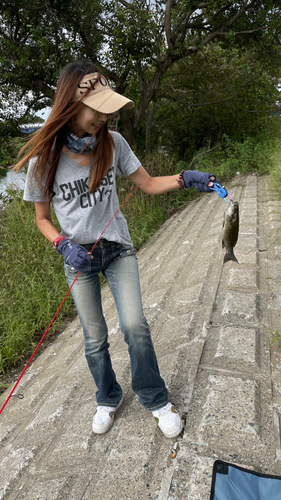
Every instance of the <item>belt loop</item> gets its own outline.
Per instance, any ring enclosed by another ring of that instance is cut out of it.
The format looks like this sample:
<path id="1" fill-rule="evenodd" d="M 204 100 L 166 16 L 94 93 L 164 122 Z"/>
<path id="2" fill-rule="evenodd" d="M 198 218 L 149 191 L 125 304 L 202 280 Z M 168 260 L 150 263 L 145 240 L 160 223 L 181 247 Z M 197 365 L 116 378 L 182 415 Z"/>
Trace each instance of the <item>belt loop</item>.
<path id="1" fill-rule="evenodd" d="M 91 251 L 95 243 L 94 242 L 92 243 L 86 244 L 82 244 L 83 247 L 89 252 Z"/>

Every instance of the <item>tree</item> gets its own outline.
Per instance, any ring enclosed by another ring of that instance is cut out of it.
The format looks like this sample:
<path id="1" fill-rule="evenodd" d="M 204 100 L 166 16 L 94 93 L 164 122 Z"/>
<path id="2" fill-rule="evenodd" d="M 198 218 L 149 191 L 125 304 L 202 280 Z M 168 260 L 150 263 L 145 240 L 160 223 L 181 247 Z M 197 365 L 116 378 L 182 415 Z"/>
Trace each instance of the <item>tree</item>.
<path id="1" fill-rule="evenodd" d="M 269 117 L 277 113 L 279 93 L 277 89 L 280 69 L 277 65 L 268 68 L 259 60 L 255 51 L 248 50 L 243 53 L 238 49 L 224 49 L 219 42 L 208 46 L 194 58 L 183 59 L 171 67 L 162 80 L 161 88 L 158 93 L 158 100 L 154 115 L 154 127 L 151 142 L 160 144 L 173 151 L 177 150 L 182 156 L 200 148 L 208 142 L 212 144 L 222 141 L 224 135 L 228 135 L 239 142 L 252 135 L 256 135 L 257 131 L 267 125 Z"/>
<path id="2" fill-rule="evenodd" d="M 114 84 L 117 91 L 133 98 L 137 104 L 133 111 L 120 113 L 124 135 L 131 144 L 135 144 L 138 132 L 147 116 L 147 135 L 151 134 L 155 104 L 161 95 L 161 85 L 169 70 L 179 61 L 193 58 L 215 41 L 220 41 L 225 49 L 237 47 L 241 50 L 255 49 L 260 58 L 264 58 L 263 48 L 274 42 L 278 55 L 278 30 L 281 6 L 278 0 L 251 0 L 229 1 L 216 0 L 201 2 L 197 0 L 169 0 L 165 2 L 158 0 L 115 0 L 111 1 L 75 0 L 47 0 L 43 3 L 38 0 L 1 0 L 0 5 L 0 81 L 2 85 L 11 86 L 23 94 L 32 91 L 35 107 L 53 97 L 56 79 L 63 66 L 74 59 L 91 60 L 101 67 Z"/>

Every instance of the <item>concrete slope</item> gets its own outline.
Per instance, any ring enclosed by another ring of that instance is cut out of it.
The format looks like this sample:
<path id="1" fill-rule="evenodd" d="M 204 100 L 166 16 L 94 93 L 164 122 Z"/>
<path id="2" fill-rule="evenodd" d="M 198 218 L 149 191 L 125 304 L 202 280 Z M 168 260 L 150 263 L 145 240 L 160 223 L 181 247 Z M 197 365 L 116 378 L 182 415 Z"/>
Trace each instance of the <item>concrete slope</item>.
<path id="1" fill-rule="evenodd" d="M 171 401 L 180 409 L 187 426 L 179 438 L 172 440 L 163 436 L 151 414 L 141 407 L 131 389 L 129 356 L 119 328 L 115 305 L 107 287 L 103 291 L 104 311 L 109 325 L 112 362 L 125 396 L 113 427 L 106 435 L 98 436 L 91 433 L 91 423 L 95 408 L 95 387 L 85 361 L 81 326 L 77 319 L 38 357 L 23 378 L 16 392 L 24 394 L 24 399 L 12 398 L 0 417 L 0 499 L 15 500 L 92 500 L 96 499 L 133 500 L 149 499 L 160 500 L 209 500 L 213 462 L 218 458 L 263 472 L 281 475 L 280 423 L 281 401 L 281 356 L 276 342 L 270 350 L 273 329 L 281 331 L 280 305 L 281 259 L 281 203 L 270 188 L 269 178 L 251 175 L 235 181 L 228 188 L 240 207 L 240 232 L 235 252 L 240 265 L 230 262 L 223 266 L 224 251 L 221 247 L 221 225 L 226 203 L 214 193 L 205 195 L 165 223 L 138 255 L 145 313 L 150 325 L 161 372 L 168 386 Z M 2 404 L 12 388 L 1 397 Z"/>

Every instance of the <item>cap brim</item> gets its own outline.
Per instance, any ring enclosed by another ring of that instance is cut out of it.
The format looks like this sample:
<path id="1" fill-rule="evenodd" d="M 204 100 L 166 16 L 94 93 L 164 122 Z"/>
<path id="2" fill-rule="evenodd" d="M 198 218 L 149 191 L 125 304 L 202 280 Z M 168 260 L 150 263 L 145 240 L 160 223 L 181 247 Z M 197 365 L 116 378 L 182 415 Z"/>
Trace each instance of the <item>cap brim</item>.
<path id="1" fill-rule="evenodd" d="M 86 105 L 102 113 L 109 114 L 113 113 L 121 109 L 121 108 L 126 109 L 133 109 L 134 105 L 133 101 L 111 90 L 109 91 L 105 91 L 90 95 L 87 96 L 81 101 Z"/>

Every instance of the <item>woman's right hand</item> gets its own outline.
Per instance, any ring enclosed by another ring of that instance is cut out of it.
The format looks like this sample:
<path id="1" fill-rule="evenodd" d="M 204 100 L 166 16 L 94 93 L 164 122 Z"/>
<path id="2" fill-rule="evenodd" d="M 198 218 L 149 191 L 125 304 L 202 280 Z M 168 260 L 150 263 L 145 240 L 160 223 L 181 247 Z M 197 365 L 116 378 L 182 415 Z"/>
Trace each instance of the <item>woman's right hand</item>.
<path id="1" fill-rule="evenodd" d="M 57 250 L 59 254 L 63 255 L 65 263 L 69 265 L 78 271 L 84 273 L 88 271 L 89 267 L 89 261 L 93 258 L 87 251 L 84 247 L 73 242 L 68 239 L 64 238 L 59 243 Z"/>

